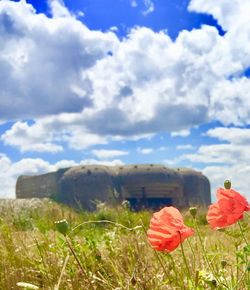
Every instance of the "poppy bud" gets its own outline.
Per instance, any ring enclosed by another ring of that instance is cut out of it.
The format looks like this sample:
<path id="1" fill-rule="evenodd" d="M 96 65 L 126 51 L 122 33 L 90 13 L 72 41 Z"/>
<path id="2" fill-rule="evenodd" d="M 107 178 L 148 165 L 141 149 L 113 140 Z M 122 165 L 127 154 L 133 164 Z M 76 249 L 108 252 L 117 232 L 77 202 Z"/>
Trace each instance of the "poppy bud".
<path id="1" fill-rule="evenodd" d="M 223 260 L 222 259 L 221 264 L 222 268 L 226 268 L 224 267 L 227 265 L 227 261 Z"/>
<path id="2" fill-rule="evenodd" d="M 137 282 L 135 276 L 133 275 L 130 281 L 132 286 L 135 286 Z"/>
<path id="3" fill-rule="evenodd" d="M 195 218 L 197 213 L 197 207 L 191 207 L 190 206 L 189 211 L 193 218 Z"/>
<path id="4" fill-rule="evenodd" d="M 124 200 L 122 203 L 122 207 L 125 209 L 130 209 L 131 207 L 131 205 L 129 201 L 128 200 Z"/>
<path id="5" fill-rule="evenodd" d="M 56 228 L 61 234 L 66 235 L 68 233 L 69 229 L 69 225 L 66 219 L 62 219 L 64 220 L 56 221 L 55 224 Z"/>
<path id="6" fill-rule="evenodd" d="M 225 189 L 231 189 L 231 181 L 229 180 L 225 180 L 224 185 Z"/>

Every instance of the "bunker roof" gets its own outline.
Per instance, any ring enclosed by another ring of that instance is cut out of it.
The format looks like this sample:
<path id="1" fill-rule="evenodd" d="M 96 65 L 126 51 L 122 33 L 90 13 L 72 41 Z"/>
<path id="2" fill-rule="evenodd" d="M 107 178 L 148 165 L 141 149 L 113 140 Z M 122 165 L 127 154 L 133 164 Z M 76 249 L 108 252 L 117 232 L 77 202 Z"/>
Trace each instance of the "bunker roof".
<path id="1" fill-rule="evenodd" d="M 159 164 L 130 164 L 132 165 L 117 166 L 115 167 L 118 174 L 121 175 L 127 175 L 139 173 L 137 174 L 159 173 L 164 174 L 176 175 L 177 172 L 175 170 L 168 168 L 163 165 Z"/>
<path id="2" fill-rule="evenodd" d="M 101 165 L 81 165 L 79 166 L 75 166 L 68 169 L 65 173 L 65 175 L 85 174 L 88 175 L 92 174 L 96 175 L 105 174 L 114 175 L 115 173 L 112 167 Z"/>

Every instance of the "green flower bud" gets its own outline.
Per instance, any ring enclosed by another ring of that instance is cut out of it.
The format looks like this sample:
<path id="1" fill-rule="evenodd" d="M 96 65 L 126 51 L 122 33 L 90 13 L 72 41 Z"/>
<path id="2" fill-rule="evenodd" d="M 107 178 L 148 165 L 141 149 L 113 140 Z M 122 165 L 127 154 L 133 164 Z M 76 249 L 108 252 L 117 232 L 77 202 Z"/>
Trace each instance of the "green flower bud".
<path id="1" fill-rule="evenodd" d="M 55 224 L 57 231 L 59 231 L 61 234 L 66 235 L 68 233 L 69 229 L 69 225 L 66 219 L 62 219 L 64 220 L 56 221 Z"/>
<path id="2" fill-rule="evenodd" d="M 191 207 L 190 206 L 189 211 L 193 218 L 195 218 L 197 213 L 197 207 Z"/>
<path id="3" fill-rule="evenodd" d="M 130 281 L 132 286 L 135 286 L 137 282 L 135 276 L 133 275 Z"/>
<path id="4" fill-rule="evenodd" d="M 223 260 L 222 259 L 221 264 L 222 268 L 226 268 L 224 267 L 227 265 L 227 261 Z"/>
<path id="5" fill-rule="evenodd" d="M 131 205 L 129 201 L 128 200 L 124 200 L 122 203 L 122 207 L 125 209 L 130 209 L 131 207 Z"/>
<path id="6" fill-rule="evenodd" d="M 224 185 L 225 189 L 231 189 L 231 181 L 229 180 L 225 180 Z"/>

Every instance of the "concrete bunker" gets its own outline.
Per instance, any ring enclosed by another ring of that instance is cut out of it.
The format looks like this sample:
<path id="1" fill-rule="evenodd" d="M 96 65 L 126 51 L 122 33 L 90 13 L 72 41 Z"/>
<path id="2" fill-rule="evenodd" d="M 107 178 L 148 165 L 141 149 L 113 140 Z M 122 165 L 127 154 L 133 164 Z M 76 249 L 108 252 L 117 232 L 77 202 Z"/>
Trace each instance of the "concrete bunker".
<path id="1" fill-rule="evenodd" d="M 66 171 L 64 175 L 58 180 L 58 192 L 56 198 L 59 201 L 71 205 L 89 209 L 91 210 L 95 209 L 95 205 L 96 201 L 112 203 L 115 199 L 114 182 L 115 173 L 112 169 L 106 166 L 101 166 L 89 165 L 87 166 L 79 166 L 73 167 Z"/>
<path id="2" fill-rule="evenodd" d="M 140 164 L 136 165 L 113 166 L 89 165 L 76 166 L 41 175 L 33 176 L 22 176 L 18 178 L 16 185 L 16 198 L 46 197 L 50 197 L 67 205 L 80 207 L 89 210 L 94 210 L 96 201 L 105 202 L 109 204 L 119 203 L 124 200 L 128 200 L 133 208 L 137 210 L 145 208 L 157 209 L 166 206 L 172 205 L 178 207 L 186 207 L 192 205 L 207 205 L 211 202 L 210 197 L 210 185 L 208 179 L 200 172 L 190 169 L 171 169 L 159 164 Z"/>
<path id="3" fill-rule="evenodd" d="M 146 165 L 129 165 L 125 167 L 119 167 L 119 175 L 121 186 L 121 192 L 122 198 L 128 200 L 133 208 L 137 209 L 148 208 L 155 209 L 165 205 L 171 205 L 182 206 L 183 196 L 183 183 L 181 177 L 177 174 L 175 170 L 167 168 L 161 165 L 151 164 Z"/>

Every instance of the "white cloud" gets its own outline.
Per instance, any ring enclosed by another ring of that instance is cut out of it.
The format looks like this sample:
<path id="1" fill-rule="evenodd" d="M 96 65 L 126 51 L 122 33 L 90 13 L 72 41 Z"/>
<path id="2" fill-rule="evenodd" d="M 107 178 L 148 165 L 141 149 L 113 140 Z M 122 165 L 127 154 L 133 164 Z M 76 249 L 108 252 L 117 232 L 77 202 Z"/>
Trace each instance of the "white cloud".
<path id="1" fill-rule="evenodd" d="M 232 1 L 223 0 L 219 1 L 215 0 L 205 1 L 207 0 L 191 0 L 189 6 L 189 10 L 194 11 L 200 13 L 205 13 L 213 15 L 214 18 L 218 20 L 219 24 L 226 30 L 234 29 L 235 27 L 240 26 L 244 23 L 245 24 L 250 22 L 249 16 L 250 6 L 250 2 L 247 0 L 230 0 Z"/>
<path id="2" fill-rule="evenodd" d="M 48 1 L 51 11 L 51 12 L 54 18 L 58 18 L 63 17 L 61 18 L 67 17 L 71 17 L 71 15 L 67 8 L 65 6 L 63 2 L 64 1 L 56 0 L 50 0 Z"/>
<path id="3" fill-rule="evenodd" d="M 138 6 L 138 4 L 136 0 L 132 0 L 131 3 L 131 7 L 133 7 L 133 8 Z"/>
<path id="4" fill-rule="evenodd" d="M 37 123 L 31 130 L 27 122 L 18 122 L 13 125 L 11 129 L 6 131 L 1 137 L 1 140 L 7 145 L 19 148 L 21 152 L 31 151 L 42 152 L 50 152 L 54 153 L 62 151 L 63 147 L 59 145 L 51 143 L 54 142 L 53 136 L 54 132 L 53 131 L 45 130 L 45 127 L 41 127 L 41 123 Z"/>
<path id="5" fill-rule="evenodd" d="M 100 149 L 96 150 L 92 150 L 92 154 L 96 156 L 97 158 L 102 159 L 106 159 L 115 158 L 113 157 L 128 155 L 129 153 L 128 151 L 118 150 L 111 150 Z"/>
<path id="6" fill-rule="evenodd" d="M 209 114 L 211 119 L 219 119 L 224 125 L 228 125 L 232 124 L 237 125 L 244 125 L 250 123 L 250 78 L 243 77 L 240 79 L 226 80 L 222 80 L 220 84 L 219 84 L 211 90 L 211 95 L 210 110 Z M 249 60 L 249 66 L 250 64 L 250 58 Z"/>
<path id="7" fill-rule="evenodd" d="M 0 110 L 1 120 L 15 119 L 15 120 L 35 118 L 34 124 L 29 125 L 24 122 L 18 122 L 2 136 L 2 141 L 23 151 L 31 150 L 57 152 L 62 150 L 61 142 L 66 143 L 69 147 L 80 150 L 96 144 L 104 144 L 116 138 L 128 139 L 132 136 L 143 136 L 167 131 L 172 132 L 172 136 L 188 136 L 190 128 L 215 119 L 225 124 L 244 125 L 250 123 L 250 80 L 242 75 L 250 65 L 249 18 L 247 14 L 249 2 L 243 0 L 219 1 L 192 0 L 188 9 L 193 11 L 212 14 L 227 32 L 224 36 L 220 35 L 215 27 L 204 25 L 200 28 L 189 31 L 183 30 L 174 41 L 164 32 L 155 32 L 149 28 L 141 27 L 134 28 L 124 39 L 120 40 L 111 32 L 104 33 L 90 30 L 57 1 L 52 1 L 51 5 L 54 17 L 50 18 L 42 14 L 36 14 L 33 8 L 24 1 L 18 2 L 4 0 L 0 2 L 0 24 L 2 28 L 0 32 Z M 145 1 L 145 5 L 152 6 L 153 1 Z"/>
<path id="8" fill-rule="evenodd" d="M 151 13 L 154 12 L 155 8 L 154 6 L 154 2 L 151 0 L 141 0 L 143 7 L 142 13 L 145 17 L 146 16 Z M 131 2 L 130 3 L 132 8 L 135 8 L 139 6 L 138 0 L 131 0 Z"/>
<path id="9" fill-rule="evenodd" d="M 161 148 L 160 146 L 158 150 L 161 151 L 166 151 L 168 148 L 165 146 L 161 146 Z"/>
<path id="10" fill-rule="evenodd" d="M 184 145 L 179 145 L 175 148 L 178 150 L 191 150 L 196 148 L 192 145 L 190 144 L 186 144 Z"/>
<path id="11" fill-rule="evenodd" d="M 27 118 L 64 112 L 79 112 L 85 107 L 90 106 L 89 94 L 92 86 L 82 79 L 89 68 L 102 58 L 118 44 L 118 38 L 111 32 L 103 33 L 99 31 L 91 31 L 73 16 L 69 12 L 59 1 L 50 1 L 53 17 L 49 18 L 43 14 L 36 14 L 32 6 L 24 1 L 15 2 L 5 0 L 0 2 L 0 24 L 1 28 L 0 35 L 0 71 L 5 73 L 0 75 L 1 96 L 0 101 L 0 114 L 3 119 Z"/>
<path id="12" fill-rule="evenodd" d="M 181 137 L 186 137 L 190 135 L 190 131 L 188 130 L 179 130 L 181 131 L 171 132 L 171 136 L 174 137 L 180 136 Z"/>
<path id="13" fill-rule="evenodd" d="M 57 162 L 56 162 L 54 166 L 56 170 L 62 168 L 66 168 L 79 165 L 78 163 L 73 160 L 61 160 Z"/>
<path id="14" fill-rule="evenodd" d="M 250 149 L 246 146 L 231 144 L 215 144 L 211 145 L 204 145 L 200 146 L 196 154 L 187 154 L 183 156 L 184 159 L 188 159 L 192 162 L 204 163 L 206 164 L 211 163 L 234 164 L 239 162 L 242 163 L 249 162 L 250 160 Z"/>
<path id="15" fill-rule="evenodd" d="M 138 153 L 146 155 L 149 154 L 153 153 L 155 151 L 151 148 L 144 148 L 138 147 L 137 150 Z"/>
<path id="16" fill-rule="evenodd" d="M 94 165 L 92 164 L 97 165 L 115 166 L 124 165 L 124 162 L 118 159 L 112 160 L 113 161 L 109 160 L 102 160 L 90 159 L 86 159 L 84 160 L 83 160 L 79 163 L 81 164 Z"/>
<path id="17" fill-rule="evenodd" d="M 143 0 L 145 6 L 145 10 L 141 13 L 146 16 L 147 15 L 153 12 L 154 12 L 154 4 L 152 0 Z"/>
<path id="18" fill-rule="evenodd" d="M 218 127 L 213 129 L 210 129 L 204 134 L 210 137 L 214 138 L 220 141 L 226 141 L 226 143 L 203 145 L 200 146 L 195 154 L 186 154 L 178 158 L 186 159 L 192 162 L 197 162 L 206 164 L 213 163 L 219 163 L 223 165 L 233 165 L 240 164 L 243 168 L 248 166 L 250 163 L 250 149 L 249 145 L 250 139 L 250 129 L 246 128 L 236 128 L 234 127 L 230 128 L 222 127 Z"/>
<path id="19" fill-rule="evenodd" d="M 107 144 L 107 140 L 106 138 L 99 135 L 90 133 L 84 130 L 84 128 L 82 127 L 75 126 L 74 130 L 70 132 L 67 133 L 63 138 L 64 141 L 68 142 L 69 147 L 74 149 L 76 150 L 80 150 L 88 148 L 94 145 L 101 144 Z"/>
<path id="20" fill-rule="evenodd" d="M 223 187 L 224 180 L 229 179 L 233 181 L 233 187 L 241 192 L 250 198 L 250 194 L 249 190 L 250 186 L 250 179 L 248 178 L 250 173 L 250 149 L 249 145 L 250 135 L 250 130 L 247 128 L 230 128 L 218 127 L 207 131 L 206 135 L 210 137 L 215 138 L 221 141 L 226 141 L 227 143 L 204 145 L 200 146 L 195 154 L 186 154 L 178 157 L 178 161 L 188 160 L 194 164 L 196 163 L 200 163 L 204 164 L 203 173 L 211 180 L 212 192 L 214 196 L 216 188 Z"/>
<path id="21" fill-rule="evenodd" d="M 15 186 L 16 180 L 19 175 L 34 174 L 40 174 L 45 173 L 54 169 L 52 165 L 45 161 L 39 158 L 35 159 L 23 159 L 19 161 L 13 163 L 5 154 L 0 154 L 0 185 L 1 183 L 0 192 L 0 198 L 15 198 Z"/>
<path id="22" fill-rule="evenodd" d="M 174 167 L 178 166 L 178 165 L 180 161 L 178 158 L 174 158 L 170 159 L 166 159 L 162 161 L 165 165 L 166 166 L 172 168 L 170 167 Z"/>
<path id="23" fill-rule="evenodd" d="M 48 152 L 55 153 L 63 150 L 63 146 L 56 144 L 62 142 L 66 142 L 71 149 L 82 150 L 97 144 L 107 144 L 107 138 L 91 133 L 80 123 L 78 115 L 72 114 L 62 114 L 52 117 L 48 117 L 37 120 L 34 124 L 30 125 L 26 122 L 17 122 L 0 137 L 4 144 L 19 148 L 23 152 L 27 151 Z"/>
<path id="24" fill-rule="evenodd" d="M 119 30 L 117 26 L 112 26 L 111 28 L 110 26 L 110 31 L 117 32 Z"/>
<path id="25" fill-rule="evenodd" d="M 34 159 L 30 158 L 25 158 L 20 160 L 16 162 L 12 162 L 7 155 L 0 153 L 0 182 L 1 186 L 0 189 L 0 198 L 15 198 L 15 186 L 18 176 L 23 175 L 37 175 L 53 171 L 55 171 L 60 168 L 65 168 L 81 164 L 92 164 L 113 166 L 117 165 L 121 165 L 125 164 L 120 160 L 118 159 L 112 160 L 101 160 L 103 161 L 92 159 L 87 159 L 83 160 L 78 163 L 73 160 L 62 160 L 53 164 L 50 163 L 42 159 L 38 158 Z"/>
<path id="26" fill-rule="evenodd" d="M 226 141 L 233 144 L 243 145 L 247 145 L 247 147 L 250 143 L 250 129 L 248 128 L 238 128 L 234 127 L 230 128 L 222 127 L 218 127 L 213 129 L 208 130 L 206 134 L 207 136 L 216 138 L 221 141 Z"/>

